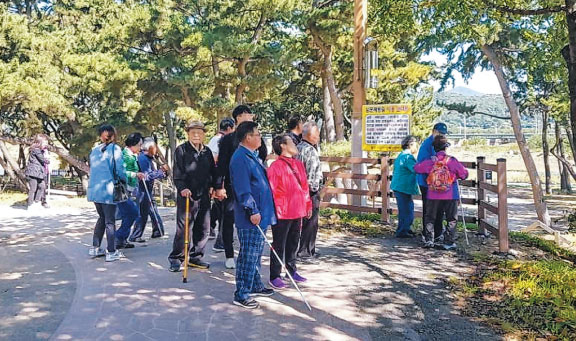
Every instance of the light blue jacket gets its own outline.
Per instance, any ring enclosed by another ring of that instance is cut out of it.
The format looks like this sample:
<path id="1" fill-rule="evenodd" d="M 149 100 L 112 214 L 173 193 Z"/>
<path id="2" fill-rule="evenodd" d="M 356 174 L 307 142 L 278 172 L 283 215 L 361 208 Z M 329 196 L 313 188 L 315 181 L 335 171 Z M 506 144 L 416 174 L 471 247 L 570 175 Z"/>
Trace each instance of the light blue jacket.
<path id="1" fill-rule="evenodd" d="M 417 184 L 416 175 L 414 168 L 416 161 L 415 157 L 411 154 L 410 150 L 403 150 L 397 157 L 394 164 L 393 174 L 391 184 L 391 189 L 405 194 L 418 195 L 419 191 Z"/>
<path id="2" fill-rule="evenodd" d="M 87 199 L 91 202 L 107 204 L 115 204 L 113 200 L 114 185 L 113 168 L 113 156 L 116 162 L 116 172 L 118 177 L 126 182 L 126 177 L 123 162 L 122 150 L 118 145 L 114 144 L 104 145 L 106 144 L 100 144 L 91 151 L 90 158 L 90 175 L 87 193 Z"/>
<path id="3" fill-rule="evenodd" d="M 277 222 L 273 197 L 265 168 L 258 157 L 244 146 L 240 145 L 232 156 L 229 168 L 233 187 L 235 200 L 234 205 L 235 224 L 238 229 L 256 227 L 250 221 L 250 216 L 259 213 L 261 216 L 260 228 L 265 229 L 270 225 L 275 225 Z"/>

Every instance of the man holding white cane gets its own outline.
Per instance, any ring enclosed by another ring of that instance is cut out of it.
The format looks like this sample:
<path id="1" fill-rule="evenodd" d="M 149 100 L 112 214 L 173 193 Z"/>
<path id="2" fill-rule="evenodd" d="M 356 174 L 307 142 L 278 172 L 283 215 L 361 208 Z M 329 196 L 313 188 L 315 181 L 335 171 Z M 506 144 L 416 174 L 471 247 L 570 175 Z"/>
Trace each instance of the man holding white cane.
<path id="1" fill-rule="evenodd" d="M 269 296 L 273 294 L 273 290 L 265 287 L 262 281 L 260 272 L 261 264 L 261 257 L 265 242 L 265 237 L 258 229 L 258 225 L 265 231 L 267 227 L 277 223 L 275 212 L 273 197 L 264 166 L 258 156 L 258 149 L 261 144 L 261 135 L 255 122 L 247 121 L 240 124 L 235 131 L 240 145 L 230 160 L 230 177 L 235 196 L 234 207 L 234 218 L 237 229 L 240 246 L 236 269 L 236 290 L 234 294 L 234 304 L 249 309 L 257 308 L 259 304 L 250 297 L 257 296 Z"/>

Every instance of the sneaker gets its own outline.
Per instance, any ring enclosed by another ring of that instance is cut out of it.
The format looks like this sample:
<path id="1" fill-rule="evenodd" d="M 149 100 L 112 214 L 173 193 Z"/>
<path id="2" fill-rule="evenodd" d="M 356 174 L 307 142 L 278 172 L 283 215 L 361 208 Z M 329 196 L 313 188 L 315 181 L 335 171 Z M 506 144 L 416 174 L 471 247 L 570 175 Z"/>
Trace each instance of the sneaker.
<path id="1" fill-rule="evenodd" d="M 153 234 L 152 233 L 151 238 L 155 239 L 157 238 L 161 238 L 162 236 L 162 234 Z"/>
<path id="2" fill-rule="evenodd" d="M 259 307 L 259 303 L 256 301 L 252 299 L 238 300 L 234 299 L 233 304 L 248 309 L 255 309 Z"/>
<path id="3" fill-rule="evenodd" d="M 273 295 L 274 294 L 274 290 L 269 288 L 262 288 L 262 289 L 258 291 L 253 292 L 248 296 L 255 297 L 259 296 L 262 297 L 268 297 Z"/>
<path id="4" fill-rule="evenodd" d="M 217 253 L 224 252 L 225 250 L 223 245 L 219 245 L 215 244 L 212 248 L 213 251 Z"/>
<path id="5" fill-rule="evenodd" d="M 42 203 L 42 207 L 46 209 L 49 209 L 51 207 L 46 203 Z"/>
<path id="6" fill-rule="evenodd" d="M 111 262 L 119 260 L 125 257 L 123 253 L 121 251 L 117 250 L 113 253 L 106 253 L 106 262 Z"/>
<path id="7" fill-rule="evenodd" d="M 225 263 L 225 267 L 228 269 L 235 269 L 236 267 L 235 268 L 235 263 L 234 258 L 227 258 Z"/>
<path id="8" fill-rule="evenodd" d="M 97 247 L 93 247 L 89 249 L 89 256 L 91 256 L 93 258 L 100 257 L 106 255 L 106 253 L 104 249 Z"/>
<path id="9" fill-rule="evenodd" d="M 138 238 L 137 238 L 133 241 L 137 243 L 142 243 L 146 242 L 146 240 L 140 237 Z"/>
<path id="10" fill-rule="evenodd" d="M 302 283 L 307 281 L 307 279 L 301 276 L 298 272 L 293 272 L 295 273 L 291 274 L 294 281 L 298 283 Z"/>
<path id="11" fill-rule="evenodd" d="M 215 239 L 216 238 L 216 234 L 215 231 L 211 230 L 209 234 L 209 235 L 208 239 L 211 240 Z"/>
<path id="12" fill-rule="evenodd" d="M 278 277 L 274 279 L 268 282 L 274 289 L 282 290 L 280 289 L 284 289 L 288 286 L 287 285 L 282 278 Z"/>
<path id="13" fill-rule="evenodd" d="M 210 266 L 210 264 L 202 261 L 203 260 L 190 260 L 188 265 L 189 267 L 193 267 L 201 269 L 208 269 Z"/>
<path id="14" fill-rule="evenodd" d="M 180 264 L 172 263 L 170 265 L 169 271 L 172 272 L 180 272 L 181 270 L 181 266 Z"/>
<path id="15" fill-rule="evenodd" d="M 453 244 L 444 244 L 443 247 L 444 250 L 452 250 L 457 248 L 455 247 L 457 247 L 455 243 L 451 243 Z"/>
<path id="16" fill-rule="evenodd" d="M 433 241 L 425 241 L 423 245 L 424 248 L 433 248 L 435 244 L 434 243 Z"/>

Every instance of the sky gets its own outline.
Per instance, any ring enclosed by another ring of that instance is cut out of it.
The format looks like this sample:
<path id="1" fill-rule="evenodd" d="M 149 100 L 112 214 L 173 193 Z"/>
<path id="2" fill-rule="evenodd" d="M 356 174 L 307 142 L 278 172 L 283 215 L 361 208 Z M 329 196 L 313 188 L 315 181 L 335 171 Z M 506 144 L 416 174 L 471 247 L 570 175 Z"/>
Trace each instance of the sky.
<path id="1" fill-rule="evenodd" d="M 453 73 L 455 80 L 454 85 L 450 84 L 445 90 L 449 90 L 459 86 L 466 87 L 478 92 L 486 94 L 502 94 L 496 77 L 493 71 L 489 70 L 482 71 L 481 68 L 477 68 L 472 77 L 466 83 L 458 72 Z M 423 61 L 434 61 L 441 71 L 442 66 L 446 64 L 447 59 L 444 56 L 437 52 L 434 51 L 422 58 Z M 437 91 L 440 87 L 439 82 L 431 82 L 431 83 Z"/>

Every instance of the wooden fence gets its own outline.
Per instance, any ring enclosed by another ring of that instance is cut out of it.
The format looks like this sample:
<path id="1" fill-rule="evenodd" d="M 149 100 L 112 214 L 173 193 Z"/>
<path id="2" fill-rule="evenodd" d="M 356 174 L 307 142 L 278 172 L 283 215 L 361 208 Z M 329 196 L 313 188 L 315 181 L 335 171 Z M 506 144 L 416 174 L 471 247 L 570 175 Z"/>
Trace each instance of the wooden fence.
<path id="1" fill-rule="evenodd" d="M 341 209 L 356 212 L 380 214 L 383 222 L 390 223 L 390 214 L 398 214 L 397 208 L 392 208 L 391 201 L 394 195 L 390 188 L 390 182 L 392 178 L 391 166 L 393 165 L 394 159 L 385 156 L 378 159 L 373 158 L 335 157 L 321 157 L 321 161 L 332 166 L 336 164 L 342 166 L 328 172 L 324 172 L 326 186 L 321 190 L 321 207 L 328 208 Z M 477 215 L 467 215 L 463 218 L 469 223 L 477 223 L 482 234 L 487 230 L 496 235 L 499 241 L 499 248 L 501 252 L 508 252 L 508 218 L 506 172 L 506 159 L 498 159 L 497 164 L 487 164 L 484 157 L 478 157 L 476 162 L 461 162 L 465 167 L 471 170 L 477 169 L 477 180 L 464 180 L 459 182 L 461 186 L 475 189 L 475 197 L 462 197 L 462 205 L 477 206 Z M 371 202 L 371 206 L 360 206 L 351 204 L 349 199 L 346 204 L 334 203 L 333 196 L 342 194 L 365 197 L 367 202 Z M 373 183 L 367 185 L 368 189 L 341 188 L 333 185 L 336 179 L 351 180 L 362 180 Z M 366 174 L 353 174 L 347 165 L 364 164 L 371 170 Z M 486 211 L 497 215 L 498 226 L 491 225 L 486 218 Z M 498 203 L 494 205 L 488 201 L 486 192 L 491 192 L 497 195 Z M 492 172 L 497 173 L 497 185 L 490 183 Z M 416 210 L 414 215 L 422 218 L 422 211 Z M 414 196 L 414 200 L 421 200 L 421 196 Z"/>

